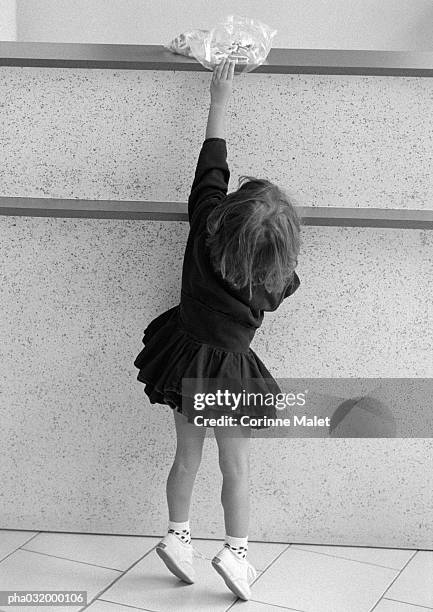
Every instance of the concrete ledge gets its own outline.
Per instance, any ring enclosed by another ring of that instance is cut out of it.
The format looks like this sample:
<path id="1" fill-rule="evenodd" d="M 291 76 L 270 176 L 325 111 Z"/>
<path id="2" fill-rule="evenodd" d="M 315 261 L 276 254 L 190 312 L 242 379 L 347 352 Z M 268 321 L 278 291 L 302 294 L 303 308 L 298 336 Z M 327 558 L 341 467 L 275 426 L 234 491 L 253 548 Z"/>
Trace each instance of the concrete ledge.
<path id="1" fill-rule="evenodd" d="M 208 71 L 199 62 L 194 59 L 172 53 L 162 45 L 89 44 L 73 43 L 16 42 L 0 42 L 0 66 L 20 66 L 152 70 Z M 433 52 L 307 49 L 272 48 L 264 64 L 256 68 L 253 72 L 268 73 L 294 73 L 317 74 L 410 76 L 433 77 Z"/>
<path id="2" fill-rule="evenodd" d="M 92 200 L 12 197 L 0 197 L 0 215 L 64 217 L 101 218 L 126 219 L 142 219 L 172 221 L 188 221 L 187 204 L 182 202 L 141 201 Z M 376 227 L 412 229 L 433 229 L 433 210 L 391 209 L 364 208 L 324 207 L 298 207 L 298 211 L 302 219 L 304 225 L 331 226 Z"/>

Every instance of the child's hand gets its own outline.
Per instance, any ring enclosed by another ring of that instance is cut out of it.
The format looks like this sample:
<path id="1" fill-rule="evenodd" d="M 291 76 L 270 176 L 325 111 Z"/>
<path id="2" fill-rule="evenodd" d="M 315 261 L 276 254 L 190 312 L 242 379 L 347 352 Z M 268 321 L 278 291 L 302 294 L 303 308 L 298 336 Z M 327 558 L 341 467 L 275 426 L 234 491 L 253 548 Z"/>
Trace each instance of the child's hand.
<path id="1" fill-rule="evenodd" d="M 236 61 L 225 58 L 214 68 L 210 89 L 211 100 L 211 104 L 226 105 L 232 91 L 232 86 Z"/>

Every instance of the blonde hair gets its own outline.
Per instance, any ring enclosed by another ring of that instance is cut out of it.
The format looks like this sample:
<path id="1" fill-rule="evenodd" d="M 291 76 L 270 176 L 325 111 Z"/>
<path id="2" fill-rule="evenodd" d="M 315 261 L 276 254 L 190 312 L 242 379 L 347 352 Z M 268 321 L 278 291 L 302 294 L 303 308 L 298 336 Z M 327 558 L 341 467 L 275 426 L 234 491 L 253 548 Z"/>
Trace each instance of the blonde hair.
<path id="1" fill-rule="evenodd" d="M 206 221 L 207 236 L 206 241 L 213 267 L 230 284 L 236 288 L 242 288 L 248 285 L 251 299 L 253 285 L 264 285 L 267 292 L 280 292 L 294 274 L 300 247 L 300 231 L 301 221 L 289 197 L 281 188 L 267 180 L 244 175 L 239 178 L 238 190 L 229 194 L 212 210 Z"/>

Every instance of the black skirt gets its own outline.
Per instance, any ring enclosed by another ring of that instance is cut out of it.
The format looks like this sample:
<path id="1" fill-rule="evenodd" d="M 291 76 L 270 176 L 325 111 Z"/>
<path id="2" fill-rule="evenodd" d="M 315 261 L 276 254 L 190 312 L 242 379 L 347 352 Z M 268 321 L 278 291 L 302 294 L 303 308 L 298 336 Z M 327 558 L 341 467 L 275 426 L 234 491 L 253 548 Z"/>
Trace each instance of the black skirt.
<path id="1" fill-rule="evenodd" d="M 158 315 L 147 327 L 142 340 L 144 347 L 135 359 L 134 364 L 139 370 L 137 380 L 145 384 L 144 390 L 151 404 L 167 405 L 185 415 L 189 423 L 193 423 L 197 413 L 182 388 L 182 379 L 211 379 L 214 383 L 220 380 L 222 386 L 227 387 L 227 380 L 239 381 L 246 393 L 278 394 L 282 391 L 264 364 L 251 348 L 245 351 L 231 351 L 205 343 L 199 340 L 183 327 L 180 315 L 180 304 Z M 217 418 L 223 415 L 240 417 L 244 415 L 251 417 L 264 417 L 273 418 L 277 417 L 275 405 L 239 405 L 234 413 L 228 406 L 208 406 L 199 413 L 206 418 Z M 269 427 L 260 421 L 257 425 L 251 424 L 251 428 L 258 429 Z"/>

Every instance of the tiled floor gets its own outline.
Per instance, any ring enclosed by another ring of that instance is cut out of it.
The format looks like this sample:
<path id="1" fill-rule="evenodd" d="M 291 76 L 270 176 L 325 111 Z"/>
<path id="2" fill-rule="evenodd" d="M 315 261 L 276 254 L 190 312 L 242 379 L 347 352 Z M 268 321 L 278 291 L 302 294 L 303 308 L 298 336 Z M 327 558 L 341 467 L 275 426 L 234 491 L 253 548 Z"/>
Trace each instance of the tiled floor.
<path id="1" fill-rule="evenodd" d="M 252 600 L 248 602 L 237 601 L 208 561 L 221 546 L 221 541 L 207 540 L 194 540 L 195 546 L 207 559 L 196 559 L 198 579 L 194 585 L 186 585 L 169 573 L 153 549 L 160 538 L 153 537 L 117 536 L 0 530 L 0 590 L 16 591 L 21 590 L 35 591 L 52 590 L 87 591 L 87 606 L 29 606 L 0 607 L 0 611 L 78 612 L 83 609 L 92 612 L 130 612 L 142 610 L 157 612 L 238 612 L 281 612 L 285 610 L 309 612 L 425 612 L 433 609 L 433 551 L 426 551 L 259 543 L 249 542 L 249 560 L 258 570 L 258 576 L 252 588 Z"/>

